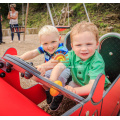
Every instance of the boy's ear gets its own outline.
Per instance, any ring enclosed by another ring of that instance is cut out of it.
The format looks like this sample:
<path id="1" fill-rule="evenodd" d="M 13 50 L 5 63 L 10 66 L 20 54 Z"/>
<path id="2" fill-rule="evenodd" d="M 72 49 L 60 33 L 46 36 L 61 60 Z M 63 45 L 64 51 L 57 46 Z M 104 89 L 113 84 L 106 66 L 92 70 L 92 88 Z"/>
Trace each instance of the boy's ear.
<path id="1" fill-rule="evenodd" d="M 73 50 L 73 44 L 71 42 L 71 47 Z"/>
<path id="2" fill-rule="evenodd" d="M 39 40 L 40 44 L 41 46 L 41 40 Z"/>
<path id="3" fill-rule="evenodd" d="M 97 42 L 96 46 L 96 50 L 98 48 L 99 44 L 99 42 Z"/>

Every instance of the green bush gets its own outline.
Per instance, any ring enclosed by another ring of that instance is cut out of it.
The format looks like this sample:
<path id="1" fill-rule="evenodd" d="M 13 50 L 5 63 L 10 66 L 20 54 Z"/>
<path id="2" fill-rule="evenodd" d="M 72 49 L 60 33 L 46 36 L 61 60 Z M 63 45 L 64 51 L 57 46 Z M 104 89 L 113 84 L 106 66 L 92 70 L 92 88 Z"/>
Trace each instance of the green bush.
<path id="1" fill-rule="evenodd" d="M 100 25 L 100 28 L 104 28 L 107 27 L 107 24 L 102 23 L 98 24 Z"/>

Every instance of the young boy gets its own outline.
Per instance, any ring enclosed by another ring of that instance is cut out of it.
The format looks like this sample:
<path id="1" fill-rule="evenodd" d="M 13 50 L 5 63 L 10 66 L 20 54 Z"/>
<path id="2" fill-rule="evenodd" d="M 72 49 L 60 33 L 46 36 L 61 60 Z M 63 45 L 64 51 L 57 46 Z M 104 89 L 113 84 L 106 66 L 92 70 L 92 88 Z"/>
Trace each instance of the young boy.
<path id="1" fill-rule="evenodd" d="M 69 68 L 71 69 L 72 79 L 72 80 L 65 88 L 76 94 L 81 96 L 88 95 L 90 92 L 94 82 L 97 76 L 101 73 L 105 74 L 105 65 L 103 59 L 96 49 L 97 49 L 99 43 L 98 42 L 98 30 L 96 26 L 92 23 L 83 21 L 83 22 L 76 24 L 72 29 L 70 35 L 71 40 L 71 44 L 72 50 L 68 52 L 68 56 L 66 57 L 67 62 L 62 62 L 57 64 L 54 68 L 51 74 L 50 79 L 53 82 L 58 79 L 59 76 L 64 69 Z M 108 88 L 111 83 L 110 82 L 106 77 L 105 79 L 105 84 L 104 86 L 105 90 Z M 68 58 L 70 59 L 67 60 L 67 58 Z"/>
<path id="2" fill-rule="evenodd" d="M 41 54 L 44 54 L 45 59 L 45 63 L 44 63 L 41 65 L 37 66 L 37 68 L 41 73 L 42 76 L 46 75 L 44 76 L 48 78 L 49 78 L 52 70 L 49 69 L 52 69 L 58 62 L 55 60 L 50 58 L 56 57 L 56 55 L 64 54 L 62 55 L 64 55 L 68 53 L 68 51 L 63 45 L 63 43 L 60 43 L 60 38 L 58 30 L 53 26 L 47 25 L 43 27 L 42 27 L 38 34 L 40 41 L 41 46 L 34 50 L 30 51 L 27 52 L 20 56 L 19 57 L 24 60 L 28 60 L 33 58 Z M 52 101 L 52 103 L 55 105 L 56 109 L 59 105 L 59 104 L 62 100 L 63 99 L 63 95 L 59 95 L 55 97 L 54 98 L 50 95 L 48 88 L 45 88 L 45 86 L 42 87 L 46 90 L 47 102 L 49 105 Z M 70 73 L 70 68 L 69 70 L 68 68 L 64 70 L 59 77 L 59 79 L 62 83 L 64 87 L 66 82 L 69 77 Z M 53 98 L 53 101 L 53 103 L 52 100 Z"/>

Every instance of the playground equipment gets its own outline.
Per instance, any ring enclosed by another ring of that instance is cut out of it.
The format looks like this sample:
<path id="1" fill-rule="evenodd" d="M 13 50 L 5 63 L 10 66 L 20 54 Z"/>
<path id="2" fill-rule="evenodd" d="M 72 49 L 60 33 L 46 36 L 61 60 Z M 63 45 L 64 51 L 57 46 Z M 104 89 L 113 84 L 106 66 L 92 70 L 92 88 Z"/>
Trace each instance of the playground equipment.
<path id="1" fill-rule="evenodd" d="M 68 26 L 64 26 L 65 22 L 64 20 L 64 24 L 61 26 L 59 25 L 62 14 L 61 12 L 60 19 L 56 21 L 58 21 L 57 27 L 55 24 L 52 16 L 52 15 L 49 3 L 46 3 L 47 7 L 50 17 L 53 27 L 54 25 L 58 30 L 59 31 L 63 31 L 70 28 L 69 23 L 69 2 L 67 5 L 68 12 L 66 12 L 65 15 L 66 16 L 66 13 L 68 13 Z M 52 6 L 55 13 L 55 11 L 53 5 L 52 3 Z M 63 10 L 65 5 L 64 3 Z M 67 10 L 66 9 L 66 11 L 67 11 Z M 55 14 L 56 16 L 56 13 Z M 57 19 L 58 19 L 58 18 L 57 17 Z M 65 17 L 65 18 L 66 18 L 66 17 Z"/>
<path id="2" fill-rule="evenodd" d="M 65 7 L 65 2 L 64 5 L 61 11 L 61 13 L 59 13 L 59 17 L 60 15 L 59 19 L 57 16 L 58 16 L 55 11 L 53 4 L 52 5 L 53 11 L 55 15 L 55 21 L 57 22 L 57 26 L 59 26 L 61 23 L 63 27 L 64 26 L 66 21 L 67 15 L 68 17 L 68 27 L 69 25 L 69 11 L 70 13 L 69 8 L 69 3 L 67 3 L 67 7 Z M 64 21 L 60 22 L 62 17 L 64 17 Z"/>
<path id="3" fill-rule="evenodd" d="M 99 51 L 103 57 L 107 66 L 105 69 L 107 74 L 106 74 L 111 82 L 112 83 L 108 89 L 104 92 L 104 87 L 105 77 L 103 74 L 99 74 L 96 78 L 90 93 L 86 98 L 77 95 L 64 88 L 63 87 L 56 84 L 41 76 L 39 71 L 35 70 L 37 69 L 29 63 L 15 56 L 12 55 L 17 55 L 17 51 L 13 48 L 9 48 L 5 53 L 0 59 L 0 97 L 1 95 L 0 104 L 0 116 L 48 116 L 50 115 L 36 105 L 40 103 L 47 98 L 44 89 L 42 88 L 42 84 L 50 88 L 54 86 L 59 92 L 65 96 L 71 99 L 76 102 L 76 105 L 61 115 L 64 116 L 88 116 L 86 115 L 93 116 L 91 115 L 98 116 L 112 116 L 119 115 L 120 111 L 120 94 L 119 96 L 120 90 L 120 57 L 120 34 L 116 33 L 110 33 L 105 35 L 100 38 L 100 42 Z M 23 89 L 20 85 L 19 74 L 20 74 L 22 73 L 25 78 L 30 79 L 33 75 L 33 79 L 38 82 L 37 84 L 27 89 Z M 66 36 L 65 38 L 65 42 L 70 41 L 69 36 L 70 31 Z"/>
<path id="4" fill-rule="evenodd" d="M 64 26 L 63 24 L 63 26 L 59 26 L 59 22 L 60 20 L 56 20 L 58 21 L 58 25 L 57 26 L 55 25 L 52 15 L 49 3 L 45 3 L 47 4 L 47 8 L 50 16 L 51 21 L 53 26 L 56 26 L 56 27 L 58 30 L 59 31 L 63 31 L 70 28 L 69 21 L 69 4 L 68 2 L 67 7 L 68 11 L 66 13 L 68 13 L 68 26 Z M 90 20 L 86 7 L 84 3 L 83 4 L 84 8 L 89 22 L 90 22 Z M 56 16 L 56 15 L 53 5 L 52 5 L 55 15 L 56 18 L 58 19 Z M 65 13 L 65 18 L 66 18 L 66 14 Z M 60 14 L 60 18 L 61 20 L 61 15 Z M 64 6 L 65 6 L 64 4 L 63 8 L 64 10 Z"/>

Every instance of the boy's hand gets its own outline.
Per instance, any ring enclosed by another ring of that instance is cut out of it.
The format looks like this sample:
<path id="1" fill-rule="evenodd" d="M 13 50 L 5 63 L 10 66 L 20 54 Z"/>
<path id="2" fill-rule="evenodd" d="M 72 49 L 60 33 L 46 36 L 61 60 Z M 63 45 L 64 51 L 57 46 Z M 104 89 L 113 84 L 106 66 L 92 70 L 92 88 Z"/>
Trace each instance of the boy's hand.
<path id="1" fill-rule="evenodd" d="M 68 85 L 67 85 L 63 88 L 65 88 L 70 91 L 76 94 L 76 92 L 75 88 L 72 87 Z"/>
<path id="2" fill-rule="evenodd" d="M 43 66 L 39 65 L 40 66 L 34 66 L 36 67 L 39 72 L 40 70 L 41 76 L 43 76 L 44 78 L 46 70 L 45 69 Z"/>

